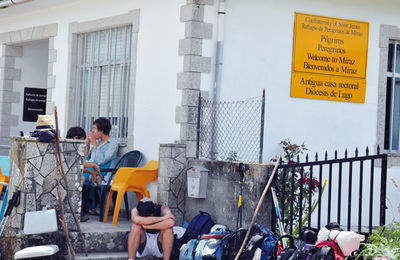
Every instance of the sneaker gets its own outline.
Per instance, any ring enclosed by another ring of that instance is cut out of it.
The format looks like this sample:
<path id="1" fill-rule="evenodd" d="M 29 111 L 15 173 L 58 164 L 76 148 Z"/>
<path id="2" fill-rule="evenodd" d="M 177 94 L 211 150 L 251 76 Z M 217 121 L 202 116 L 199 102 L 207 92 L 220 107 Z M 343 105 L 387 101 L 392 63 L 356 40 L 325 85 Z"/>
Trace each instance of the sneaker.
<path id="1" fill-rule="evenodd" d="M 81 215 L 80 222 L 85 222 L 89 220 L 89 216 L 83 215 L 82 217 Z"/>
<path id="2" fill-rule="evenodd" d="M 98 209 L 89 209 L 88 212 L 89 215 L 92 215 L 99 216 L 100 214 Z"/>

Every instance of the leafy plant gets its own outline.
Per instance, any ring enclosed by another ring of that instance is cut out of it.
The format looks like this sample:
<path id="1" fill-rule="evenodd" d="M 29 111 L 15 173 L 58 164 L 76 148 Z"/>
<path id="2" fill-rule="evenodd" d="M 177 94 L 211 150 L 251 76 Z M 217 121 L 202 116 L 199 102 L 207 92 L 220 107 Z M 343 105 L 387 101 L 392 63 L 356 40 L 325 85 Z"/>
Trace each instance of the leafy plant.
<path id="1" fill-rule="evenodd" d="M 300 213 L 300 206 L 302 209 L 302 224 L 304 224 L 308 217 L 316 207 L 317 201 L 312 202 L 310 213 L 307 205 L 310 192 L 311 196 L 321 188 L 319 181 L 315 178 L 311 178 L 310 173 L 300 168 L 288 168 L 286 171 L 280 170 L 277 177 L 277 183 L 278 191 L 280 191 L 280 203 L 282 200 L 282 196 L 285 205 L 281 205 L 281 209 L 284 214 L 283 224 L 286 231 L 290 224 L 290 214 L 292 213 L 293 223 L 296 227 L 294 231 L 298 229 Z M 297 157 L 308 150 L 304 144 L 299 145 L 291 142 L 291 139 L 286 139 L 280 142 L 283 152 L 282 164 L 294 164 Z M 290 211 L 293 204 L 293 212 Z M 293 190 L 293 196 L 291 195 Z"/>
<path id="2" fill-rule="evenodd" d="M 370 258 L 371 257 L 384 257 L 391 260 L 400 260 L 400 222 L 393 222 L 385 226 L 379 228 L 369 236 L 367 243 L 361 243 L 364 248 L 359 255 Z"/>

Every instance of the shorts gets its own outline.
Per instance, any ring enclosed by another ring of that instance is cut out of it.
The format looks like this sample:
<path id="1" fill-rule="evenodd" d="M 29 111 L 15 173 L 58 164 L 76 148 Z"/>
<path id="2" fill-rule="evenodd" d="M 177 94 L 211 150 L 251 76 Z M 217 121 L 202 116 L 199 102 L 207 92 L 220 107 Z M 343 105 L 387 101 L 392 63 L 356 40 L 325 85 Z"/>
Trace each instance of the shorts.
<path id="1" fill-rule="evenodd" d="M 155 234 L 145 232 L 146 236 L 146 241 L 143 243 L 139 245 L 139 248 L 136 254 L 136 257 L 155 256 L 153 257 L 162 258 L 163 254 L 161 244 L 158 239 L 159 235 L 159 233 Z M 143 246 L 144 248 L 145 249 L 141 250 Z M 141 253 L 139 252 L 142 251 Z"/>

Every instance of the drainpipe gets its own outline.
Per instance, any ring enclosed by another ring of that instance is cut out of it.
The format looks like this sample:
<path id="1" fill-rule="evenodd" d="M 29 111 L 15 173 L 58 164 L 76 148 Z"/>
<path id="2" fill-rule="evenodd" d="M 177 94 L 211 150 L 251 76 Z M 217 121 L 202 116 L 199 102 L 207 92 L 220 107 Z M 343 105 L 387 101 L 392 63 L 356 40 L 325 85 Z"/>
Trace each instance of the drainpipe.
<path id="1" fill-rule="evenodd" d="M 32 0 L 7 0 L 9 1 L 4 1 L 0 2 L 0 8 L 5 8 L 18 4 L 30 1 Z"/>
<path id="2" fill-rule="evenodd" d="M 221 78 L 223 62 L 223 51 L 224 31 L 225 9 L 225 0 L 220 0 L 219 3 L 218 17 L 217 26 L 217 39 L 216 54 L 215 75 L 214 80 L 213 97 L 213 101 L 216 102 L 220 101 L 220 96 Z"/>
<path id="3" fill-rule="evenodd" d="M 225 9 L 225 4 L 226 0 L 220 0 L 219 3 L 218 15 L 217 26 L 217 38 L 216 55 L 215 72 L 213 88 L 213 104 L 214 104 L 220 101 L 221 76 L 222 72 L 223 60 L 223 49 L 224 31 Z M 214 105 L 212 110 L 211 135 L 211 144 L 210 157 L 215 160 L 217 156 L 216 143 L 216 138 L 218 119 L 218 109 L 216 105 Z"/>

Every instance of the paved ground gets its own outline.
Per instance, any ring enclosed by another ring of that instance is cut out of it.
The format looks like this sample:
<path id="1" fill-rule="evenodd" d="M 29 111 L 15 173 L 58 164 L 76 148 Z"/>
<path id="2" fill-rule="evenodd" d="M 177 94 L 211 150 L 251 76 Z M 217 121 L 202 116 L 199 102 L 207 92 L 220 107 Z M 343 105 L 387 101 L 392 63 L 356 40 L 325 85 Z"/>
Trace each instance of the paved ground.
<path id="1" fill-rule="evenodd" d="M 91 218 L 86 222 L 84 222 L 80 223 L 81 229 L 83 233 L 91 232 L 114 232 L 129 231 L 132 224 L 132 223 L 129 219 L 129 222 L 126 217 L 123 215 L 119 217 L 116 227 L 111 224 L 112 220 L 112 216 L 109 216 L 108 219 L 107 223 L 101 222 L 99 222 L 99 216 L 95 216 L 87 215 Z"/>

